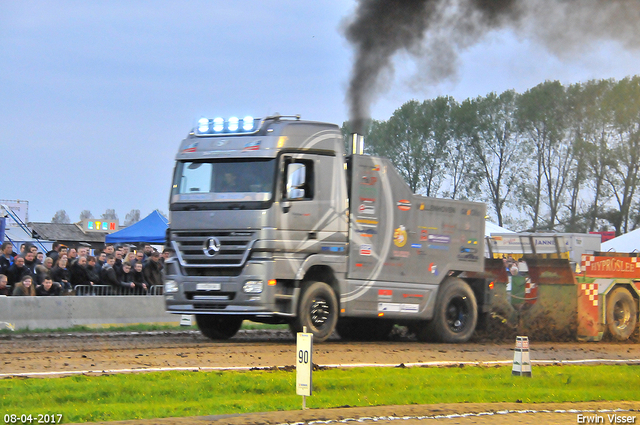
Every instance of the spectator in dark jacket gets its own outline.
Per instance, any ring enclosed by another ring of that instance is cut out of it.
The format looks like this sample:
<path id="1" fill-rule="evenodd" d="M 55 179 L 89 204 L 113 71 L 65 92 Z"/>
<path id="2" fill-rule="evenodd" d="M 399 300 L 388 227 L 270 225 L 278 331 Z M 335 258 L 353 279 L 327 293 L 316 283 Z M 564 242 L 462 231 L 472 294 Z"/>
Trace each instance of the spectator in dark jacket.
<path id="1" fill-rule="evenodd" d="M 13 260 L 14 256 L 12 255 L 13 251 L 13 245 L 9 242 L 3 242 L 0 248 L 0 274 L 6 274 L 8 270 L 11 266 L 13 264 Z"/>
<path id="2" fill-rule="evenodd" d="M 28 275 L 31 276 L 30 270 L 24 265 L 25 259 L 21 256 L 17 256 L 14 261 L 13 265 L 9 268 L 6 274 L 8 279 L 8 283 L 14 286 L 14 288 L 17 283 L 21 282 L 24 277 Z"/>
<path id="3" fill-rule="evenodd" d="M 61 286 L 53 281 L 50 276 L 46 276 L 44 280 L 42 285 L 38 285 L 36 288 L 36 296 L 59 296 L 61 292 Z"/>
<path id="4" fill-rule="evenodd" d="M 140 262 L 136 262 L 131 273 L 132 275 L 132 280 L 135 285 L 135 293 L 141 295 L 146 294 L 148 285 L 145 280 L 143 272 L 143 264 Z"/>
<path id="5" fill-rule="evenodd" d="M 31 276 L 35 276 L 36 272 L 36 268 L 37 264 L 35 254 L 36 256 L 36 254 L 30 251 L 26 251 L 24 255 L 24 262 L 25 266 L 29 269 Z"/>
<path id="6" fill-rule="evenodd" d="M 125 289 L 130 289 L 136 286 L 131 282 L 122 282 L 118 277 L 114 268 L 114 265 L 116 260 L 113 254 L 108 254 L 106 262 L 102 268 L 100 277 L 102 284 L 109 285 L 115 290 L 117 294 L 121 293 Z"/>
<path id="7" fill-rule="evenodd" d="M 69 280 L 69 272 L 67 266 L 67 256 L 61 254 L 56 264 L 52 269 L 51 274 L 53 281 L 61 284 L 63 292 L 71 292 L 71 286 Z"/>
<path id="8" fill-rule="evenodd" d="M 150 257 L 144 265 L 143 272 L 145 279 L 149 285 L 149 287 L 156 285 L 162 285 L 163 283 L 161 269 L 162 271 L 162 266 L 159 260 L 160 256 L 159 252 L 153 252 Z"/>
<path id="9" fill-rule="evenodd" d="M 77 285 L 91 285 L 94 283 L 90 281 L 87 269 L 87 261 L 86 257 L 82 256 L 77 259 L 69 268 L 69 281 L 74 290 Z"/>
<path id="10" fill-rule="evenodd" d="M 121 285 L 125 288 L 130 289 L 132 293 L 136 287 L 133 281 L 133 276 L 131 264 L 128 262 L 123 262 L 123 270 L 122 274 Z"/>
<path id="11" fill-rule="evenodd" d="M 60 247 L 61 246 L 59 242 L 54 242 L 52 245 L 52 250 L 47 252 L 45 257 L 49 257 L 53 259 L 54 263 L 58 258 Z"/>
<path id="12" fill-rule="evenodd" d="M 106 261 L 107 254 L 104 252 L 97 254 L 95 268 L 97 273 L 100 279 L 101 274 L 101 270 Z"/>
<path id="13" fill-rule="evenodd" d="M 87 272 L 89 279 L 89 281 L 93 283 L 94 284 L 99 285 L 100 283 L 99 270 L 97 266 L 97 261 L 95 257 L 93 256 L 88 256 L 87 259 Z"/>

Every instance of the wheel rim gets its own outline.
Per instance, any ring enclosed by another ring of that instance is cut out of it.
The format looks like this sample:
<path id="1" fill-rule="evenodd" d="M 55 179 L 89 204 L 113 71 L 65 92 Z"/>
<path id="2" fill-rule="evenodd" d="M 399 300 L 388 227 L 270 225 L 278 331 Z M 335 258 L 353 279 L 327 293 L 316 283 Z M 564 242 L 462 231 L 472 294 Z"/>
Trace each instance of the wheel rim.
<path id="1" fill-rule="evenodd" d="M 311 324 L 316 328 L 320 328 L 328 321 L 330 313 L 329 305 L 326 300 L 322 299 L 314 299 L 311 304 L 310 311 Z"/>
<path id="2" fill-rule="evenodd" d="M 450 330 L 457 333 L 464 331 L 467 325 L 469 318 L 469 308 L 467 304 L 466 297 L 455 297 L 448 303 L 445 315 L 447 324 Z"/>
<path id="3" fill-rule="evenodd" d="M 614 307 L 614 321 L 617 328 L 622 330 L 626 329 L 628 325 L 631 318 L 630 310 L 625 302 L 617 301 Z"/>

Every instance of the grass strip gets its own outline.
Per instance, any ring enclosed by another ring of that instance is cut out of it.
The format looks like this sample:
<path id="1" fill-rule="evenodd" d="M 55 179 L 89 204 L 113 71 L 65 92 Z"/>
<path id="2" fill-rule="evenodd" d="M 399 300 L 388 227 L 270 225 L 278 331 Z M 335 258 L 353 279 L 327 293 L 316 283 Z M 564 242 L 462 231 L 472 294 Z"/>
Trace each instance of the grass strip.
<path id="1" fill-rule="evenodd" d="M 7 414 L 62 413 L 64 422 L 106 421 L 273 411 L 296 410 L 301 407 L 301 397 L 295 394 L 295 372 L 279 371 L 228 372 L 172 372 L 101 376 L 76 376 L 52 379 L 33 379 L 15 378 L 0 380 L 0 412 Z M 640 380 L 640 365 L 610 365 L 576 366 L 535 366 L 532 378 L 511 376 L 511 367 L 395 368 L 332 369 L 316 371 L 313 376 L 314 394 L 306 400 L 309 408 L 329 408 L 333 407 L 449 403 L 525 402 L 634 401 L 640 400 L 637 384 Z"/>

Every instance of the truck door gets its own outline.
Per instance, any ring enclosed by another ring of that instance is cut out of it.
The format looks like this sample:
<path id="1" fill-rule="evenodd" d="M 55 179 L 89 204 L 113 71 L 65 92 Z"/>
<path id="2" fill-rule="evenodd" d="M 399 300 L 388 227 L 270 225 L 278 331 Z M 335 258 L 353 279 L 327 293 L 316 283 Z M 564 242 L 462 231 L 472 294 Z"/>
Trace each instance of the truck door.
<path id="1" fill-rule="evenodd" d="M 342 170 L 338 170 L 337 158 L 331 155 L 309 154 L 287 154 L 282 156 L 281 165 L 282 173 L 279 229 L 283 231 L 283 237 L 294 251 L 315 252 L 329 251 L 345 253 L 347 224 L 346 215 L 346 185 Z M 335 176 L 341 177 L 336 181 Z"/>

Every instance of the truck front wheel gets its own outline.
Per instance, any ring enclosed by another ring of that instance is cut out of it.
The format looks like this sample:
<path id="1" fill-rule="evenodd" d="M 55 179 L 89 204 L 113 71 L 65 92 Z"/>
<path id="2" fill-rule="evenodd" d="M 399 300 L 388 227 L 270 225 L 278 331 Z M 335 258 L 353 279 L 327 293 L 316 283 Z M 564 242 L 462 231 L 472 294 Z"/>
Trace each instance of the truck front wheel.
<path id="1" fill-rule="evenodd" d="M 225 340 L 231 338 L 237 333 L 241 326 L 243 321 L 242 317 L 214 315 L 196 315 L 196 322 L 201 333 L 208 338 L 215 340 Z"/>
<path id="2" fill-rule="evenodd" d="M 425 326 L 421 326 L 416 332 L 417 340 L 424 341 L 435 340 L 448 343 L 459 343 L 468 341 L 475 330 L 478 318 L 478 311 L 476 299 L 473 291 L 466 282 L 458 278 L 453 278 L 444 283 L 438 294 L 435 307 L 434 318 Z"/>
<path id="3" fill-rule="evenodd" d="M 637 313 L 636 302 L 629 292 L 624 288 L 616 288 L 608 295 L 606 306 L 606 320 L 609 331 L 616 340 L 623 341 L 628 339 L 633 333 L 635 329 L 637 321 Z"/>
<path id="4" fill-rule="evenodd" d="M 338 317 L 338 305 L 337 298 L 332 288 L 327 284 L 323 282 L 313 282 L 305 288 L 298 305 L 297 317 L 291 325 L 292 332 L 302 332 L 305 326 L 308 332 L 313 334 L 315 342 L 322 342 L 329 338 L 335 329 Z"/>

